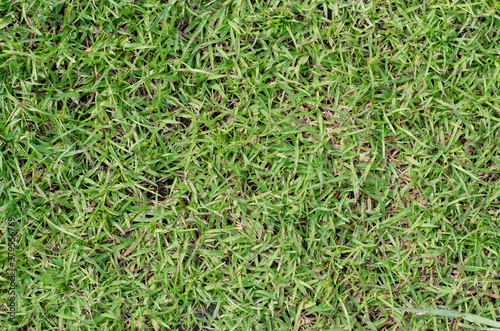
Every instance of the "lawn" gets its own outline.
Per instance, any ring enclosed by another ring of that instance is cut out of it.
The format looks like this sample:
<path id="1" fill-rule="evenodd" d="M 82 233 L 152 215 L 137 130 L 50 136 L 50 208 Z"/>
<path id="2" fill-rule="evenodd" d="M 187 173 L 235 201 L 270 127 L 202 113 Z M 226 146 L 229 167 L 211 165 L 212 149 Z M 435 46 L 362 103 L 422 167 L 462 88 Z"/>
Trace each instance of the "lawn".
<path id="1" fill-rule="evenodd" d="M 2 239 L 0 253 L 0 330 L 470 330 L 500 327 L 500 2 L 460 0 L 389 1 L 265 0 L 161 1 L 147 0 L 24 0 L 0 2 L 0 209 Z"/>

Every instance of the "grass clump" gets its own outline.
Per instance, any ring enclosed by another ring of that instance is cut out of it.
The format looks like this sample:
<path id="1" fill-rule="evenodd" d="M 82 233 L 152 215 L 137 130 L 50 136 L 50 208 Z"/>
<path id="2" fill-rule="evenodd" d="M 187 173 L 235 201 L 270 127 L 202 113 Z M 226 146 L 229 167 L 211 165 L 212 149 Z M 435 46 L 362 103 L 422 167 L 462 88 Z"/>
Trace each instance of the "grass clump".
<path id="1" fill-rule="evenodd" d="M 430 1 L 164 1 L 24 1 L 0 4 L 0 206 L 4 221 L 3 271 L 8 269 L 7 216 L 17 221 L 16 264 L 16 325 L 23 329 L 50 330 L 278 330 L 454 330 L 471 326 L 467 322 L 496 320 L 499 313 L 500 193 L 499 17 L 497 1 L 468 2 Z M 405 313 L 397 307 L 453 311 L 446 319 Z M 8 279 L 2 275 L 2 325 L 8 328 Z"/>

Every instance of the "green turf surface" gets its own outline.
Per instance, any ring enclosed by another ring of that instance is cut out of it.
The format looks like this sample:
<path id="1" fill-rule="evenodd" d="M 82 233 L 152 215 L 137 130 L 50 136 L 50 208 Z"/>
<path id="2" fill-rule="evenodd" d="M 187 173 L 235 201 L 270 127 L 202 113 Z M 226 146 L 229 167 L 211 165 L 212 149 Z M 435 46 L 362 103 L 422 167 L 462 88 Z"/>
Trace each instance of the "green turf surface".
<path id="1" fill-rule="evenodd" d="M 0 214 L 2 218 L 0 329 L 9 329 L 8 216 L 14 218 L 18 232 L 15 257 L 16 319 L 21 330 L 454 330 L 495 326 L 482 320 L 500 320 L 500 98 L 500 1 L 264 1 L 260 0 L 194 1 L 47 1 L 23 0 L 0 2 Z M 432 309 L 431 314 L 423 315 L 422 310 L 404 311 L 396 308 Z"/>

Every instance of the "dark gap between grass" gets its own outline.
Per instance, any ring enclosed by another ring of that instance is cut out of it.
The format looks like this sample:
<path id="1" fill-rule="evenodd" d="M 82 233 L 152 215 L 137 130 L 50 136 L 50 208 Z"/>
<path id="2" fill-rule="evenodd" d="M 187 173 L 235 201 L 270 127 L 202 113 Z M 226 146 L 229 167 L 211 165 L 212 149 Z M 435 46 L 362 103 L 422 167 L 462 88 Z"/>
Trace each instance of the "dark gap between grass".
<path id="1" fill-rule="evenodd" d="M 190 126 L 192 122 L 192 119 L 188 117 L 184 116 L 180 116 L 176 119 L 181 123 L 182 123 L 185 129 L 188 129 Z"/>

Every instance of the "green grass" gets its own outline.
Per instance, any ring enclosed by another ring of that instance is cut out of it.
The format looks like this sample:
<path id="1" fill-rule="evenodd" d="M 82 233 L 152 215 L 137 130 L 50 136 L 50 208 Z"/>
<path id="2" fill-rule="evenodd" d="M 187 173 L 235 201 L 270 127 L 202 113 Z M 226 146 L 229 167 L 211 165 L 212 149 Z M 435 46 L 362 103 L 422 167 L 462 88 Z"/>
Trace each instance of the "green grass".
<path id="1" fill-rule="evenodd" d="M 11 216 L 17 221 L 16 284 L 17 324 L 20 330 L 450 330 L 485 328 L 484 320 L 500 321 L 500 95 L 500 1 L 263 1 L 135 1 L 23 0 L 0 2 L 0 212 L 2 223 L 0 329 L 14 329 L 8 320 L 8 253 L 7 218 Z M 441 312 L 433 315 L 414 314 L 423 311 Z"/>

